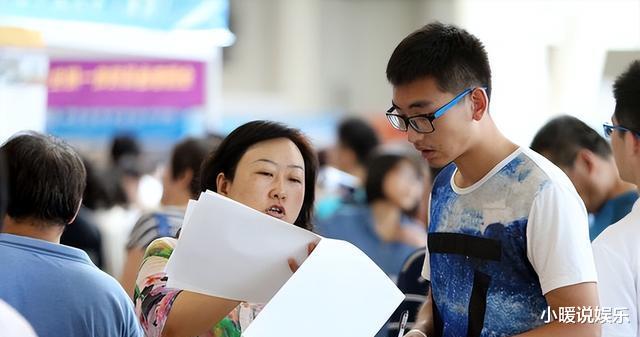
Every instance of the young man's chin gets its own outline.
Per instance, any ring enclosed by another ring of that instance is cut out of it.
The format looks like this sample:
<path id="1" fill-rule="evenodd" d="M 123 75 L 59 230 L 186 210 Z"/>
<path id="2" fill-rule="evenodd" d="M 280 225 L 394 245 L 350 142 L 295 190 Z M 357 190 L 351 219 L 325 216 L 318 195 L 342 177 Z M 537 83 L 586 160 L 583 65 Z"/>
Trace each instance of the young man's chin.
<path id="1" fill-rule="evenodd" d="M 430 167 L 437 169 L 443 168 L 444 167 L 453 161 L 453 160 L 444 155 L 442 152 L 432 151 L 426 152 L 428 151 L 422 151 L 422 157 Z"/>
<path id="2" fill-rule="evenodd" d="M 440 169 L 450 164 L 452 162 L 450 161 L 443 161 L 436 159 L 437 160 L 429 161 L 427 160 L 428 165 L 432 168 L 436 169 Z"/>

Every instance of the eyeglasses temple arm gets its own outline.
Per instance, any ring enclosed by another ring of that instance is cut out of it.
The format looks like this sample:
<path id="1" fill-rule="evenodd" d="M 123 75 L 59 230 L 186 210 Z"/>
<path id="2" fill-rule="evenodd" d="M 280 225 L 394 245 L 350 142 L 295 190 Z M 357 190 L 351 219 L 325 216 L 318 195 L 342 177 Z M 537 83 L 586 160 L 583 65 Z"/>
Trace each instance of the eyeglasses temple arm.
<path id="1" fill-rule="evenodd" d="M 450 107 L 456 104 L 465 96 L 473 90 L 471 89 L 467 89 L 461 93 L 451 101 L 436 111 L 433 116 L 434 118 L 438 118 L 448 110 L 450 109 Z"/>

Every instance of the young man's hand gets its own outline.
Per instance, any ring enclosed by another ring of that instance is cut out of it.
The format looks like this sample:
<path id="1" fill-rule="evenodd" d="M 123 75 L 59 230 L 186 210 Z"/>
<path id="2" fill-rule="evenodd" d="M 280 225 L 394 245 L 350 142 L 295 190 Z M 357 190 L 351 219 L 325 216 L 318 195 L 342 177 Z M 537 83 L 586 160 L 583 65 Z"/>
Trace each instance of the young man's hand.
<path id="1" fill-rule="evenodd" d="M 404 335 L 404 337 L 428 337 L 425 333 L 419 330 L 415 329 L 411 330 Z"/>

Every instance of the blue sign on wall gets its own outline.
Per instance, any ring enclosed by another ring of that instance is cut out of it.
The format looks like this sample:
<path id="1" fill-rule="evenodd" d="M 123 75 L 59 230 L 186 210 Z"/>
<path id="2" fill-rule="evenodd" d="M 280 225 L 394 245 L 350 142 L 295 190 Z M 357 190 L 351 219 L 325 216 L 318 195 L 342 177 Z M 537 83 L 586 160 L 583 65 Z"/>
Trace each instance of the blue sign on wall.
<path id="1" fill-rule="evenodd" d="M 229 4 L 228 0 L 58 0 L 54 1 L 46 0 L 23 0 L 21 1 L 0 1 L 0 11 L 1 15 L 44 19 L 67 20 L 133 26 L 151 29 L 163 30 L 180 29 L 228 29 L 228 20 Z"/>

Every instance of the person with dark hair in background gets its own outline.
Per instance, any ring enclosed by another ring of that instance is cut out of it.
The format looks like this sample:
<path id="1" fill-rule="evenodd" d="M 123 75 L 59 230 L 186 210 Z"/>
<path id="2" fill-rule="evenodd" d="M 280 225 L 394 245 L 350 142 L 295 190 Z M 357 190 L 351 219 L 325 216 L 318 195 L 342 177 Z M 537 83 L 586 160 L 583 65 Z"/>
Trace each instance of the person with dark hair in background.
<path id="1" fill-rule="evenodd" d="M 111 193 L 115 200 L 116 204 L 123 205 L 127 207 L 136 206 L 138 199 L 138 191 L 140 180 L 143 174 L 141 163 L 142 150 L 140 145 L 134 136 L 125 134 L 114 136 L 110 149 L 110 164 L 111 168 L 106 178 L 113 182 L 110 185 L 112 189 Z"/>
<path id="2" fill-rule="evenodd" d="M 603 326 L 603 337 L 634 337 L 640 335 L 640 210 L 637 200 L 630 213 L 618 222 L 605 229 L 592 244 L 599 278 L 600 299 L 603 308 L 612 308 L 618 312 L 611 314 L 615 317 L 621 317 L 622 322 L 606 322 Z M 604 132 L 610 139 L 617 167 L 623 180 L 636 185 L 640 184 L 640 60 L 636 60 L 629 67 L 614 83 L 613 92 L 616 102 L 611 124 L 604 124 Z"/>
<path id="3" fill-rule="evenodd" d="M 423 185 L 421 168 L 407 156 L 399 154 L 382 153 L 371 156 L 365 167 L 367 171 L 365 185 L 367 203 L 363 205 L 350 205 L 342 207 L 333 216 L 317 222 L 315 230 L 319 234 L 326 237 L 343 240 L 350 242 L 367 254 L 379 267 L 393 279 L 397 277 L 403 262 L 412 252 L 426 244 L 426 232 L 416 221 L 408 216 L 418 205 L 421 199 Z"/>
<path id="4" fill-rule="evenodd" d="M 397 287 L 405 296 L 403 302 L 399 305 L 391 316 L 387 324 L 389 337 L 397 337 L 399 333 L 402 317 L 406 310 L 408 317 L 407 326 L 413 326 L 418 313 L 426 298 L 426 294 L 429 287 L 429 282 L 422 275 L 426 250 L 424 245 L 412 253 L 403 263 L 396 282 Z M 433 182 L 433 177 L 438 176 L 439 168 L 429 167 L 418 153 L 416 160 L 421 161 L 424 174 L 424 182 L 425 186 L 420 205 L 416 210 L 413 215 L 425 229 L 428 228 L 428 214 L 429 200 Z"/>
<path id="5" fill-rule="evenodd" d="M 31 326 L 16 310 L 3 301 L 0 296 L 0 325 L 4 337 L 35 337 L 36 335 Z M 8 184 L 4 158 L 0 152 L 0 233 L 2 230 L 2 225 L 8 201 Z"/>
<path id="6" fill-rule="evenodd" d="M 372 126 L 363 120 L 358 118 L 349 118 L 344 120 L 338 125 L 337 134 L 337 144 L 335 150 L 334 156 L 336 168 L 345 172 L 357 178 L 360 183 L 364 182 L 366 175 L 366 163 L 369 156 L 376 148 L 379 144 L 379 138 Z"/>
<path id="7" fill-rule="evenodd" d="M 589 243 L 587 211 L 571 182 L 560 169 L 533 151 L 518 146 L 501 134 L 488 111 L 491 92 L 491 71 L 486 51 L 481 41 L 470 33 L 453 25 L 431 23 L 408 35 L 393 51 L 386 69 L 387 78 L 393 87 L 392 107 L 387 110 L 387 118 L 393 127 L 407 133 L 408 140 L 433 167 L 444 167 L 435 179 L 431 195 L 427 251 L 422 276 L 431 282 L 427 300 L 422 308 L 418 322 L 406 336 L 482 337 L 495 336 L 582 336 L 600 336 L 600 325 L 584 323 L 567 324 L 555 320 L 545 324 L 545 311 L 551 317 L 563 307 L 598 306 L 595 268 Z"/>
<path id="8" fill-rule="evenodd" d="M 114 166 L 118 166 L 120 162 L 126 161 L 128 157 L 138 157 L 142 152 L 140 146 L 134 136 L 125 134 L 121 134 L 114 137 L 111 144 L 110 151 L 110 158 Z"/>
<path id="9" fill-rule="evenodd" d="M 328 164 L 336 167 L 323 167 L 319 173 L 318 184 L 321 191 L 316 207 L 316 218 L 321 219 L 328 218 L 346 204 L 357 204 L 362 205 L 366 203 L 363 185 L 366 178 L 366 163 L 369 156 L 379 145 L 379 138 L 374 128 L 367 122 L 359 118 L 351 117 L 340 122 L 337 129 L 337 145 L 324 155 L 330 159 Z"/>
<path id="10" fill-rule="evenodd" d="M 84 251 L 59 244 L 60 238 L 66 226 L 74 220 L 79 210 L 86 182 L 86 171 L 80 157 L 69 145 L 53 137 L 31 132 L 14 136 L 0 148 L 0 153 L 8 158 L 9 202 L 0 239 L 0 297 L 19 311 L 31 324 L 40 336 L 121 336 L 125 337 L 140 336 L 141 332 L 133 311 L 132 303 L 115 279 L 96 268 Z"/>
<path id="11" fill-rule="evenodd" d="M 131 231 L 127 245 L 127 257 L 125 262 L 123 274 L 120 281 L 125 290 L 133 298 L 136 277 L 146 248 L 153 240 L 163 237 L 175 237 L 182 224 L 187 205 L 190 199 L 197 199 L 200 193 L 200 167 L 207 154 L 213 150 L 214 146 L 209 142 L 201 139 L 187 138 L 174 146 L 171 154 L 169 163 L 165 167 L 162 179 L 163 185 L 163 193 L 161 201 L 162 208 L 142 215 Z"/>
<path id="12" fill-rule="evenodd" d="M 276 123 L 265 121 L 253 121 L 240 126 L 227 136 L 215 151 L 205 159 L 201 168 L 200 191 L 211 190 L 254 209 L 299 227 L 309 230 L 311 226 L 317 169 L 315 153 L 306 137 L 298 130 Z M 263 304 L 246 303 L 165 287 L 168 280 L 164 268 L 177 243 L 177 239 L 169 237 L 154 240 L 147 249 L 137 279 L 134 299 L 137 313 L 147 337 L 194 336 L 198 335 L 219 337 L 240 336 L 262 308 Z M 298 263 L 291 258 L 288 262 L 292 272 L 298 268 Z M 225 270 L 218 270 L 222 277 L 234 277 Z M 309 246 L 309 254 L 316 245 L 312 242 Z"/>
<path id="13" fill-rule="evenodd" d="M 535 135 L 530 148 L 544 156 L 563 170 L 571 180 L 591 216 L 589 226 L 590 238 L 592 242 L 605 228 L 621 219 L 630 212 L 633 205 L 638 198 L 638 193 L 635 186 L 621 179 L 610 147 L 606 140 L 590 127 L 580 120 L 571 116 L 561 116 L 553 119 L 544 125 Z"/>
<path id="14" fill-rule="evenodd" d="M 104 270 L 104 256 L 102 242 L 102 236 L 93 216 L 93 210 L 95 210 L 105 197 L 106 187 L 90 161 L 86 158 L 82 158 L 83 164 L 86 170 L 86 187 L 83 195 L 82 204 L 78 213 L 74 221 L 67 226 L 61 237 L 60 242 L 62 244 L 84 250 L 97 267 Z M 102 194 L 99 198 L 100 192 Z"/>

